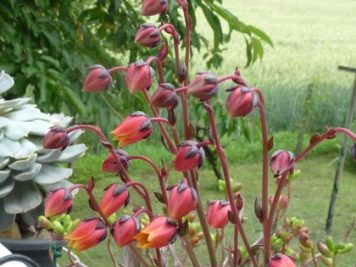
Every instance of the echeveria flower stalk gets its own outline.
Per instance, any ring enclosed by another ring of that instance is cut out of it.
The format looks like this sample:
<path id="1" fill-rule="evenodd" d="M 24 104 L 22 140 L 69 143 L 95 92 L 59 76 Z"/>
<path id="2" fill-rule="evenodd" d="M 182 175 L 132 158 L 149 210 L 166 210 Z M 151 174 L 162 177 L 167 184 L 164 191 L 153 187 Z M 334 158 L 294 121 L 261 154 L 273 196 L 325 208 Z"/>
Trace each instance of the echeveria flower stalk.
<path id="1" fill-rule="evenodd" d="M 291 173 L 294 171 L 295 157 L 293 153 L 289 151 L 279 150 L 273 153 L 270 160 L 270 165 L 272 173 L 277 177 L 281 174 L 287 171 Z"/>
<path id="2" fill-rule="evenodd" d="M 198 146 L 198 142 L 192 140 L 188 140 L 181 144 L 180 144 L 174 161 L 176 171 L 187 171 L 196 168 L 200 168 L 203 162 L 204 156 L 205 158 L 205 153 L 203 148 Z"/>
<path id="3" fill-rule="evenodd" d="M 231 92 L 227 99 L 226 104 L 226 108 L 229 115 L 233 117 L 243 117 L 249 114 L 256 107 L 258 102 L 258 98 L 255 92 L 249 88 L 247 87 L 237 87 L 229 90 L 231 91 Z"/>
<path id="4" fill-rule="evenodd" d="M 154 74 L 153 70 L 146 62 L 142 61 L 138 61 L 129 65 L 126 71 L 125 79 L 126 85 L 128 89 L 131 93 L 134 93 L 139 92 L 144 90 L 148 90 L 152 83 L 152 78 Z"/>
<path id="5" fill-rule="evenodd" d="M 172 84 L 166 83 L 162 84 L 159 84 L 156 90 L 153 94 L 150 99 L 150 102 L 154 107 L 161 108 L 175 107 L 178 104 L 179 98 L 175 91 L 175 87 Z"/>
<path id="6" fill-rule="evenodd" d="M 95 246 L 105 239 L 107 234 L 106 227 L 104 223 L 98 218 L 89 218 L 80 222 L 65 238 L 68 241 L 67 246 L 74 249 L 78 252 L 88 249 Z"/>
<path id="7" fill-rule="evenodd" d="M 107 90 L 110 86 L 112 82 L 112 78 L 109 72 L 106 68 L 101 65 L 94 65 L 89 68 L 90 70 L 87 76 L 86 77 L 84 82 L 82 91 L 87 92 L 95 92 Z"/>
<path id="8" fill-rule="evenodd" d="M 128 245 L 134 241 L 135 241 L 134 237 L 139 233 L 141 227 L 139 219 L 135 217 L 126 215 L 116 221 L 111 231 L 115 241 L 119 247 L 122 247 Z"/>
<path id="9" fill-rule="evenodd" d="M 169 216 L 174 219 L 179 219 L 186 215 L 195 209 L 197 200 L 197 193 L 195 189 L 188 186 L 187 181 L 185 180 L 176 186 L 172 188 L 169 195 L 167 208 Z"/>
<path id="10" fill-rule="evenodd" d="M 107 217 L 108 217 L 114 213 L 120 208 L 125 205 L 125 206 L 128 204 L 130 195 L 125 184 L 121 185 L 116 184 L 112 184 L 105 188 L 104 194 L 99 203 L 99 206 L 103 214 Z"/>
<path id="11" fill-rule="evenodd" d="M 119 149 L 115 149 L 114 151 L 115 155 L 114 155 L 111 153 L 105 158 L 102 164 L 102 170 L 108 172 L 117 173 L 121 171 L 121 167 L 121 166 L 123 167 L 124 169 L 128 169 L 129 165 L 128 154 L 126 151 Z M 117 156 L 122 164 L 119 166 L 118 165 Z"/>
<path id="12" fill-rule="evenodd" d="M 50 128 L 50 130 L 45 136 L 43 140 L 43 147 L 47 149 L 59 149 L 64 150 L 69 144 L 70 139 L 69 138 L 68 134 L 64 128 L 58 126 L 54 126 Z"/>
<path id="13" fill-rule="evenodd" d="M 197 98 L 203 101 L 207 100 L 211 98 L 217 94 L 218 90 L 218 80 L 216 76 L 208 72 L 201 72 L 203 73 L 198 73 L 198 74 L 190 83 L 187 90 L 188 94 L 192 95 Z"/>
<path id="14" fill-rule="evenodd" d="M 231 207 L 228 201 L 217 200 L 209 203 L 209 204 L 206 215 L 207 221 L 211 228 L 223 228 L 227 225 L 228 221 L 228 212 L 231 211 Z"/>
<path id="15" fill-rule="evenodd" d="M 154 25 L 150 23 L 146 23 L 141 25 L 136 34 L 135 39 L 135 43 L 142 46 L 149 47 L 153 47 L 157 46 L 160 42 L 161 38 L 160 34 L 160 30 Z"/>
<path id="16" fill-rule="evenodd" d="M 166 0 L 143 0 L 141 14 L 145 16 L 151 16 L 164 13 L 167 12 L 168 6 L 168 1 Z"/>
<path id="17" fill-rule="evenodd" d="M 151 221 L 149 225 L 138 234 L 134 237 L 138 241 L 137 246 L 140 248 L 160 248 L 166 246 L 175 241 L 175 238 L 177 234 L 178 228 L 175 222 L 171 221 L 166 217 L 158 217 Z"/>
<path id="18" fill-rule="evenodd" d="M 73 196 L 70 190 L 68 189 L 63 188 L 60 188 L 50 191 L 45 200 L 44 207 L 44 212 L 46 217 L 50 217 L 70 212 L 71 208 L 73 204 Z"/>
<path id="19" fill-rule="evenodd" d="M 151 134 L 152 130 L 152 124 L 150 120 L 145 113 L 141 112 L 134 112 L 123 120 L 111 133 L 114 135 L 114 140 L 117 140 L 119 143 L 119 147 L 121 147 L 134 143 L 138 142 L 146 138 Z"/>
<path id="20" fill-rule="evenodd" d="M 280 254 L 278 254 L 273 257 L 272 258 L 268 266 L 271 267 L 296 267 L 295 263 L 291 260 L 288 256 Z"/>

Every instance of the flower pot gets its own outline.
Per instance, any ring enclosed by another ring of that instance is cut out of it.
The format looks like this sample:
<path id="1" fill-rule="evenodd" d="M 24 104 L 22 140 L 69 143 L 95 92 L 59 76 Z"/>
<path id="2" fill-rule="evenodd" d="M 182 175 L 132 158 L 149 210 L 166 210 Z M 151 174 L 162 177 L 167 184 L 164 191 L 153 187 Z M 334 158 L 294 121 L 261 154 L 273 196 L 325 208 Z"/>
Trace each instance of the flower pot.
<path id="1" fill-rule="evenodd" d="M 36 240 L 14 239 L 0 239 L 0 243 L 1 243 L 13 253 L 16 254 L 21 254 L 27 256 L 32 259 L 36 262 L 42 267 L 56 267 L 55 261 L 61 251 L 63 246 L 65 243 L 64 241 L 42 240 Z"/>

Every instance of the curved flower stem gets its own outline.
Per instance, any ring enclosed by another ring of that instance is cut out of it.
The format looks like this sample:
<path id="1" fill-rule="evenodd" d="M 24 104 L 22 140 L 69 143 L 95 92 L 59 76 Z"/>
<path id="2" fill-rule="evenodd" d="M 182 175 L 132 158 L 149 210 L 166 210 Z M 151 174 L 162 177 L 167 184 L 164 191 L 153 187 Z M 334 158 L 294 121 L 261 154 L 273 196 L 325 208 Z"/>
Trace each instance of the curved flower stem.
<path id="1" fill-rule="evenodd" d="M 164 123 L 171 127 L 172 127 L 172 124 L 166 119 L 162 117 L 153 117 L 149 119 L 151 120 L 149 121 L 159 123 Z"/>
<path id="2" fill-rule="evenodd" d="M 273 225 L 274 221 L 275 221 L 274 219 L 278 204 L 283 188 L 287 180 L 288 173 L 284 173 L 281 177 L 277 187 L 276 191 L 274 195 L 272 204 L 270 210 L 268 221 L 269 221 L 269 225 Z"/>
<path id="3" fill-rule="evenodd" d="M 218 77 L 218 84 L 223 82 L 227 80 L 232 80 L 230 79 L 238 78 L 238 76 L 234 74 L 232 75 L 227 75 L 220 77 Z"/>
<path id="4" fill-rule="evenodd" d="M 145 196 L 144 200 L 145 200 L 146 207 L 153 215 L 153 211 L 152 207 L 149 193 L 146 187 L 141 183 L 137 181 L 130 181 L 124 184 L 128 187 L 132 186 L 135 187 L 137 187 L 136 186 L 140 188 L 144 191 Z M 152 217 L 149 218 L 152 219 Z"/>
<path id="5" fill-rule="evenodd" d="M 101 142 L 109 151 L 115 158 L 117 164 L 119 168 L 118 174 L 121 176 L 123 181 L 127 182 L 131 180 L 128 174 L 122 164 L 119 157 L 115 152 L 115 150 L 113 146 L 109 141 L 105 135 L 100 128 L 92 125 L 83 124 L 79 124 L 73 126 L 66 129 L 66 131 L 68 134 L 73 131 L 82 129 L 91 131 L 92 132 L 98 136 Z M 135 187 L 135 189 L 139 195 L 143 198 L 144 198 L 144 192 L 140 190 L 141 189 Z"/>
<path id="6" fill-rule="evenodd" d="M 337 128 L 332 128 L 337 132 L 339 132 L 344 134 L 349 137 L 354 141 L 356 141 L 356 133 L 354 133 L 350 130 L 346 128 L 336 127 Z"/>
<path id="7" fill-rule="evenodd" d="M 262 136 L 262 143 L 263 147 L 262 154 L 263 161 L 262 170 L 262 203 L 263 225 L 264 247 L 264 261 L 265 265 L 269 263 L 270 259 L 271 247 L 271 226 L 269 222 L 268 199 L 268 167 L 269 159 L 268 150 L 269 152 L 268 143 L 268 135 L 266 115 L 264 103 L 264 99 L 262 94 L 259 95 L 259 100 L 258 104 L 260 116 Z"/>
<path id="8" fill-rule="evenodd" d="M 149 267 L 151 266 L 136 248 L 137 247 L 135 247 L 131 244 L 129 245 L 128 246 L 131 251 L 144 267 Z"/>
<path id="9" fill-rule="evenodd" d="M 230 204 L 232 213 L 235 221 L 240 231 L 243 241 L 253 265 L 257 267 L 257 263 L 254 256 L 244 232 L 242 225 L 239 218 L 237 209 L 234 200 L 230 178 L 228 166 L 226 157 L 223 149 L 220 142 L 216 126 L 214 115 L 214 111 L 208 100 L 203 104 L 208 113 L 212 135 L 215 145 L 218 156 L 222 166 L 228 199 Z M 237 250 L 233 252 L 234 254 L 234 258 L 237 258 Z"/>
<path id="10" fill-rule="evenodd" d="M 159 83 L 164 83 L 164 77 L 162 63 L 158 57 L 156 56 L 152 56 L 150 57 L 146 60 L 146 64 L 150 65 L 153 62 L 157 63 L 156 64 L 157 71 L 159 76 Z"/>
<path id="11" fill-rule="evenodd" d="M 137 217 L 143 213 L 145 213 L 150 217 L 148 218 L 153 218 L 154 216 L 151 211 L 150 211 L 146 208 L 142 208 L 142 207 L 140 208 L 134 212 L 135 213 L 131 216 L 133 217 Z"/>
<path id="12" fill-rule="evenodd" d="M 115 72 L 123 71 L 123 72 L 127 70 L 127 67 L 125 66 L 117 66 L 113 67 L 109 69 L 108 70 L 110 74 L 117 73 Z"/>
<path id="13" fill-rule="evenodd" d="M 168 204 L 167 203 L 167 192 L 166 190 L 164 178 L 163 178 L 160 170 L 156 164 L 150 159 L 148 157 L 141 155 L 137 155 L 139 156 L 128 156 L 128 160 L 140 160 L 145 162 L 150 165 L 155 172 L 159 182 L 163 198 L 164 203 Z"/>
<path id="14" fill-rule="evenodd" d="M 161 122 L 158 122 L 158 125 L 161 133 L 165 141 L 171 152 L 175 154 L 176 152 L 176 148 L 173 143 L 168 134 Z M 143 92 L 145 100 L 149 105 L 155 117 L 159 117 L 158 111 L 152 106 L 150 102 L 150 98 L 146 90 L 143 91 Z"/>
<path id="15" fill-rule="evenodd" d="M 238 253 L 238 228 L 236 224 L 234 226 L 234 245 L 233 256 L 234 254 L 233 261 L 233 267 L 237 267 L 238 263 L 239 254 Z"/>
<path id="16" fill-rule="evenodd" d="M 188 88 L 188 86 L 182 86 L 184 87 L 180 87 L 175 90 L 176 93 L 186 92 Z"/>
<path id="17" fill-rule="evenodd" d="M 185 50 L 185 57 L 186 75 L 184 85 L 187 85 L 189 81 L 189 70 L 190 54 L 191 36 L 192 26 L 191 19 L 189 14 L 188 5 L 182 5 L 183 12 L 185 21 L 186 31 Z"/>
<path id="18" fill-rule="evenodd" d="M 111 234 L 108 234 L 107 241 L 107 249 L 111 259 L 113 263 L 113 266 L 116 267 L 118 266 L 113 253 L 111 247 Z"/>

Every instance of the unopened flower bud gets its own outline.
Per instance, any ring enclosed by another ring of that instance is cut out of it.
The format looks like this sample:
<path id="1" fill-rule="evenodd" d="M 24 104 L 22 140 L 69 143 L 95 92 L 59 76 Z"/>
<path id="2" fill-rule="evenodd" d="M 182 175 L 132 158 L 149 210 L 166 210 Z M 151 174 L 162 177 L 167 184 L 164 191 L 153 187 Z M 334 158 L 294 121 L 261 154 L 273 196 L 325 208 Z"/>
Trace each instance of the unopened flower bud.
<path id="1" fill-rule="evenodd" d="M 166 0 L 143 0 L 141 13 L 145 16 L 151 16 L 167 12 L 168 6 L 168 1 Z"/>
<path id="2" fill-rule="evenodd" d="M 247 87 L 237 87 L 233 89 L 232 90 L 232 91 L 228 97 L 226 103 L 226 108 L 229 115 L 233 117 L 243 117 L 249 114 L 257 106 L 258 100 L 256 93 L 249 88 Z"/>
<path id="3" fill-rule="evenodd" d="M 128 245 L 134 241 L 135 241 L 134 237 L 139 233 L 141 227 L 140 222 L 138 218 L 125 215 L 115 222 L 111 232 L 113 236 L 115 241 L 119 247 L 122 247 Z"/>
<path id="4" fill-rule="evenodd" d="M 64 214 L 62 213 L 67 213 L 70 211 L 73 204 L 73 196 L 70 190 L 69 190 L 65 188 L 58 188 L 49 192 L 45 200 L 44 207 L 44 212 L 46 217 L 51 217 L 57 215 Z"/>
<path id="5" fill-rule="evenodd" d="M 288 256 L 280 254 L 275 254 L 277 255 L 273 256 L 268 266 L 271 267 L 296 267 L 295 263 L 291 260 Z"/>
<path id="6" fill-rule="evenodd" d="M 153 106 L 160 108 L 174 107 L 178 104 L 179 98 L 175 91 L 175 89 L 173 85 L 168 83 L 163 83 L 165 84 L 159 84 L 156 90 L 151 97 L 150 101 Z"/>
<path id="7" fill-rule="evenodd" d="M 110 86 L 112 82 L 112 78 L 109 72 L 106 68 L 101 65 L 94 65 L 89 68 L 90 70 L 87 76 L 86 77 L 84 82 L 82 91 L 87 92 L 95 92 L 107 90 Z"/>
<path id="8" fill-rule="evenodd" d="M 152 80 L 154 73 L 153 69 L 145 62 L 143 61 L 137 61 L 137 62 L 130 64 L 127 69 L 125 79 L 126 85 L 128 89 L 131 93 L 134 93 L 139 92 L 144 90 L 148 90 L 152 83 Z"/>
<path id="9" fill-rule="evenodd" d="M 228 218 L 228 212 L 231 211 L 231 207 L 228 201 L 217 200 L 209 203 L 209 204 L 206 215 L 207 221 L 211 228 L 224 228 L 227 224 L 229 219 Z"/>
<path id="10" fill-rule="evenodd" d="M 175 161 L 175 169 L 178 171 L 185 171 L 201 167 L 203 160 L 205 156 L 204 148 L 196 146 L 199 144 L 196 141 L 190 140 L 179 145 L 178 152 L 177 150 Z"/>
<path id="11" fill-rule="evenodd" d="M 218 80 L 215 75 L 212 74 L 207 72 L 201 72 L 203 73 L 198 73 L 198 74 L 190 83 L 188 87 L 188 93 L 201 100 L 204 101 L 209 99 L 216 95 L 218 91 Z"/>
<path id="12" fill-rule="evenodd" d="M 159 29 L 154 25 L 149 23 L 144 23 L 146 24 L 142 24 L 136 34 L 135 39 L 135 43 L 142 46 L 149 47 L 153 47 L 157 46 L 160 42 L 161 38 Z"/>
<path id="13" fill-rule="evenodd" d="M 118 173 L 122 170 L 121 169 L 119 165 L 118 166 L 117 158 L 119 159 L 123 168 L 126 169 L 129 167 L 128 153 L 125 151 L 120 149 L 116 149 L 115 152 L 116 156 L 111 153 L 106 157 L 102 164 L 102 170 L 107 172 Z"/>
<path id="14" fill-rule="evenodd" d="M 104 215 L 107 217 L 113 214 L 114 213 L 121 207 L 128 204 L 130 196 L 126 185 L 111 184 L 106 188 L 104 193 L 99 203 L 99 206 Z"/>
<path id="15" fill-rule="evenodd" d="M 57 126 L 53 126 L 45 136 L 43 142 L 43 147 L 49 149 L 59 149 L 64 150 L 68 145 L 70 140 L 68 134 L 64 128 L 62 127 Z"/>
<path id="16" fill-rule="evenodd" d="M 283 173 L 288 171 L 293 174 L 295 162 L 295 157 L 293 153 L 289 151 L 282 150 L 278 150 L 273 153 L 271 157 L 270 162 L 271 169 L 273 174 L 277 177 Z"/>

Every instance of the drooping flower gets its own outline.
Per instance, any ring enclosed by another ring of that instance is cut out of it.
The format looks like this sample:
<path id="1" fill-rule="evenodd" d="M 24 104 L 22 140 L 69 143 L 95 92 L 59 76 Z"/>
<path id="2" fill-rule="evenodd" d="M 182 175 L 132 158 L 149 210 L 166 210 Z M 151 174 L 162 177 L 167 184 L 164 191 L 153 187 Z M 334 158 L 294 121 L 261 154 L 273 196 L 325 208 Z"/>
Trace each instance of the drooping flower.
<path id="1" fill-rule="evenodd" d="M 45 216 L 50 217 L 70 212 L 70 210 L 73 204 L 73 196 L 69 189 L 62 188 L 58 188 L 49 192 L 45 200 L 44 207 Z"/>
<path id="2" fill-rule="evenodd" d="M 208 224 L 213 228 L 223 228 L 227 225 L 228 221 L 228 212 L 231 211 L 231 207 L 228 201 L 216 200 L 211 202 L 210 201 L 207 211 L 206 216 Z"/>
<path id="3" fill-rule="evenodd" d="M 137 32 L 135 38 L 135 43 L 142 46 L 147 47 L 153 47 L 157 46 L 160 42 L 161 38 L 159 29 L 154 25 L 150 23 L 145 23 L 140 26 L 140 27 Z"/>
<path id="4" fill-rule="evenodd" d="M 176 219 L 177 219 L 181 218 L 189 213 L 195 209 L 197 200 L 197 193 L 194 188 L 189 187 L 186 181 L 185 180 L 176 186 L 172 188 L 169 195 L 167 209 L 169 214 L 171 218 Z"/>
<path id="5" fill-rule="evenodd" d="M 167 12 L 168 6 L 168 1 L 166 0 L 143 0 L 142 7 L 142 15 L 147 16 L 151 16 Z"/>
<path id="6" fill-rule="evenodd" d="M 105 188 L 105 191 L 99 203 L 99 206 L 105 216 L 108 217 L 118 210 L 120 208 L 125 205 L 125 206 L 128 204 L 129 200 L 129 193 L 125 184 L 121 185 L 116 184 L 112 184 Z"/>
<path id="7" fill-rule="evenodd" d="M 288 256 L 280 254 L 276 254 L 271 260 L 268 266 L 269 267 L 296 267 L 295 263 L 291 260 Z"/>
<path id="8" fill-rule="evenodd" d="M 211 98 L 217 94 L 218 90 L 218 80 L 215 75 L 212 74 L 208 72 L 201 72 L 192 80 L 188 86 L 188 91 L 187 89 L 188 94 L 192 95 L 197 98 L 203 101 L 207 100 Z"/>
<path id="9" fill-rule="evenodd" d="M 202 165 L 205 154 L 204 150 L 202 147 L 198 147 L 198 142 L 192 140 L 188 140 L 179 145 L 178 151 L 177 151 L 175 159 L 175 169 L 178 171 L 185 171 L 190 170 L 197 167 L 198 169 Z"/>
<path id="10" fill-rule="evenodd" d="M 133 113 L 125 118 L 111 133 L 114 135 L 114 140 L 117 140 L 119 143 L 119 147 L 121 147 L 134 143 L 138 142 L 146 138 L 151 134 L 152 130 L 152 124 L 150 120 L 145 113 L 137 111 Z"/>
<path id="11" fill-rule="evenodd" d="M 134 237 L 139 233 L 141 227 L 140 222 L 138 218 L 126 215 L 116 221 L 113 227 L 111 232 L 117 245 L 120 247 L 128 245 L 134 241 Z"/>
<path id="12" fill-rule="evenodd" d="M 102 164 L 102 170 L 107 172 L 118 173 L 121 171 L 120 166 L 118 166 L 117 157 L 118 157 L 120 161 L 122 166 L 124 169 L 128 169 L 129 165 L 128 154 L 126 151 L 119 149 L 115 149 L 115 152 L 116 156 L 111 153 L 105 158 Z"/>
<path id="13" fill-rule="evenodd" d="M 151 104 L 156 107 L 161 108 L 174 107 L 178 104 L 179 98 L 175 91 L 175 87 L 172 84 L 166 83 L 162 84 L 159 84 L 156 90 L 153 94 L 150 99 Z"/>
<path id="14" fill-rule="evenodd" d="M 291 174 L 294 171 L 295 157 L 293 153 L 289 151 L 281 150 L 277 150 L 271 155 L 270 164 L 271 169 L 273 174 L 277 177 L 288 170 Z"/>
<path id="15" fill-rule="evenodd" d="M 82 91 L 85 92 L 95 92 L 107 90 L 111 85 L 112 81 L 112 78 L 109 72 L 106 68 L 101 65 L 94 65 L 89 68 L 90 70 L 84 81 Z"/>
<path id="16" fill-rule="evenodd" d="M 70 139 L 69 138 L 68 134 L 64 128 L 62 127 L 57 126 L 53 126 L 45 136 L 43 140 L 43 147 L 47 149 L 59 149 L 64 150 L 69 144 Z"/>
<path id="17" fill-rule="evenodd" d="M 138 61 L 129 65 L 126 71 L 125 79 L 126 85 L 128 89 L 131 93 L 134 93 L 139 92 L 144 90 L 148 90 L 152 83 L 152 80 L 154 73 L 153 69 L 145 62 L 143 61 Z"/>
<path id="18" fill-rule="evenodd" d="M 140 248 L 160 248 L 166 246 L 171 243 L 174 242 L 178 231 L 177 223 L 173 221 L 169 221 L 168 217 L 158 217 L 153 220 L 150 223 L 147 227 L 143 229 L 140 233 L 135 236 L 135 239 L 138 241 L 137 246 Z"/>
<path id="19" fill-rule="evenodd" d="M 226 103 L 226 108 L 229 115 L 233 117 L 243 117 L 247 115 L 257 106 L 258 100 L 256 93 L 249 88 L 247 87 L 237 87 L 233 89 L 231 89 L 232 91 L 228 97 Z"/>
<path id="20" fill-rule="evenodd" d="M 89 218 L 80 222 L 65 238 L 68 241 L 67 246 L 74 249 L 78 252 L 91 248 L 98 244 L 106 238 L 107 233 L 105 224 L 98 218 Z"/>

